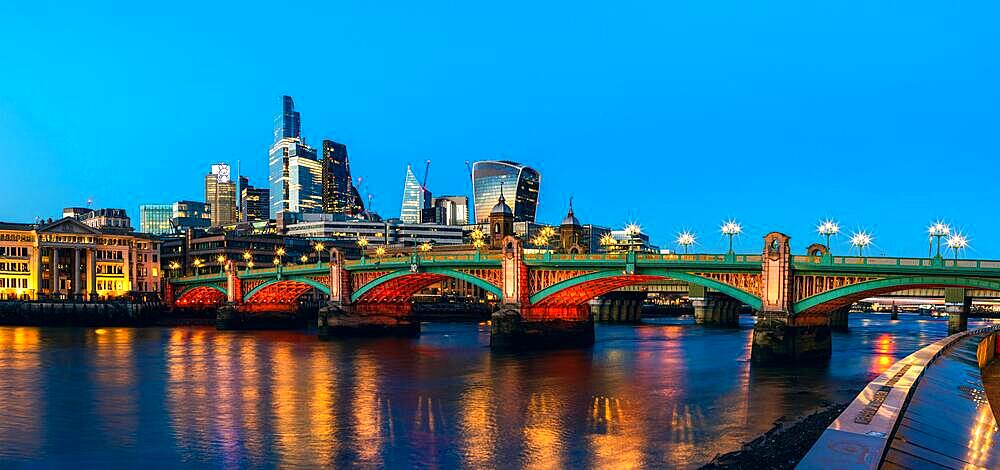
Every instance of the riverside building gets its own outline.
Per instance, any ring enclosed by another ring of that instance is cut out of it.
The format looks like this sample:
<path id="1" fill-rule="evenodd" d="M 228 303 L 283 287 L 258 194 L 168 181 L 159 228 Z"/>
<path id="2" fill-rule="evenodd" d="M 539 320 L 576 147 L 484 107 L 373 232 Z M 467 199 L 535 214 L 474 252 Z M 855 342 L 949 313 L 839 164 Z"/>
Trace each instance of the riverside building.
<path id="1" fill-rule="evenodd" d="M 131 232 L 131 226 L 122 227 L 122 218 L 118 214 L 106 209 L 87 213 L 86 221 L 105 228 L 96 228 L 72 217 L 34 224 L 0 222 L 0 299 L 33 300 L 48 298 L 62 298 L 80 300 L 93 300 L 118 298 L 134 292 L 155 293 L 159 291 L 161 274 L 159 266 L 159 242 L 149 235 Z"/>

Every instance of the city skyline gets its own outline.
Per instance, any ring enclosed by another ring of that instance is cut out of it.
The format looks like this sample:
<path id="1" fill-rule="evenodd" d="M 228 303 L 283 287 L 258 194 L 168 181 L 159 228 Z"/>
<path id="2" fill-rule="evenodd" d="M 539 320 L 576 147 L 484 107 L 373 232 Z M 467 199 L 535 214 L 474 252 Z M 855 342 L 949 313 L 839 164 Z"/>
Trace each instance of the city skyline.
<path id="1" fill-rule="evenodd" d="M 135 10 L 136 24 L 94 17 L 90 27 L 102 33 L 81 36 L 79 46 L 128 36 L 134 44 L 99 57 L 85 51 L 61 65 L 79 70 L 72 81 L 52 71 L 55 65 L 12 51 L 21 73 L 0 79 L 0 139 L 10 156 L 30 155 L 33 163 L 0 190 L 0 197 L 25 202 L 0 208 L 0 220 L 21 221 L 57 216 L 63 206 L 83 206 L 92 197 L 95 207 L 125 207 L 135 218 L 139 204 L 201 199 L 203 167 L 215 161 L 240 162 L 242 173 L 263 188 L 268 171 L 262 162 L 273 139 L 274 100 L 283 94 L 294 96 L 308 123 L 300 130 L 312 147 L 328 137 L 351 147 L 352 174 L 364 177 L 378 213 L 394 217 L 400 194 L 398 175 L 408 161 L 435 160 L 429 186 L 437 193 L 471 195 L 465 161 L 509 159 L 537 168 L 546 178 L 537 221 L 559 222 L 572 195 L 580 221 L 614 227 L 637 221 L 661 247 L 672 248 L 677 232 L 695 230 L 701 251 L 723 251 L 728 240 L 717 231 L 723 219 L 737 218 L 745 227 L 736 249 L 755 252 L 760 236 L 773 229 L 789 233 L 797 250 L 821 239 L 814 227 L 826 217 L 839 220 L 845 232 L 864 228 L 875 234 L 875 254 L 926 256 L 926 225 L 943 218 L 971 236 L 970 258 L 1000 257 L 1000 245 L 990 239 L 1000 223 L 975 205 L 986 183 L 971 176 L 971 168 L 990 175 L 999 147 L 991 135 L 997 124 L 996 65 L 980 60 L 996 40 L 980 4 L 944 13 L 925 5 L 914 6 L 901 24 L 883 24 L 890 8 L 812 10 L 789 6 L 801 21 L 765 17 L 746 6 L 732 5 L 725 16 L 708 7 L 647 6 L 648 12 L 578 10 L 579 23 L 559 31 L 580 43 L 558 57 L 532 47 L 551 40 L 547 22 L 560 10 L 548 5 L 536 18 L 505 18 L 526 32 L 520 39 L 496 43 L 477 21 L 458 24 L 433 19 L 441 10 L 391 12 L 384 20 L 394 24 L 413 15 L 432 21 L 444 37 L 463 38 L 463 46 L 416 35 L 414 44 L 379 41 L 352 49 L 315 33 L 305 33 L 299 43 L 309 58 L 332 46 L 341 57 L 336 68 L 351 72 L 337 76 L 321 73 L 327 65 L 311 62 L 309 73 L 252 80 L 272 46 L 250 37 L 246 45 L 220 44 L 221 50 L 236 53 L 223 70 L 193 44 L 217 38 L 209 24 L 193 18 L 180 21 L 192 33 L 171 51 L 137 25 L 162 29 L 166 23 Z M 44 57 L 80 26 L 39 12 L 23 11 L 20 24 L 1 34 L 27 39 L 56 28 L 62 31 L 37 42 L 37 56 Z M 387 27 L 364 5 L 332 10 L 312 5 L 314 13 L 344 18 L 348 41 L 375 38 Z M 424 47 L 440 57 L 421 67 L 422 76 L 402 72 Z M 209 158 L 187 150 L 208 135 L 224 149 Z M 115 121 L 116 145 L 101 145 L 107 134 L 95 124 L 111 120 L 111 112 L 129 117 Z M 164 72 L 155 93 L 128 84 L 153 72 Z M 621 34 L 601 42 L 587 35 L 599 23 Z M 833 23 L 854 26 L 836 45 L 828 41 Z M 113 65 L 135 47 L 144 49 L 128 70 Z M 737 182 L 733 189 L 701 188 L 706 178 Z M 247 24 L 263 23 L 267 15 L 252 8 L 243 13 Z M 771 46 L 794 36 L 800 45 L 773 53 Z M 847 236 L 840 236 L 833 249 L 848 251 Z M 587 177 L 596 177 L 592 187 L 578 187 Z M 595 58 L 614 67 L 593 67 Z M 710 39 L 724 27 L 723 41 Z M 622 28 L 640 20 L 632 32 Z"/>

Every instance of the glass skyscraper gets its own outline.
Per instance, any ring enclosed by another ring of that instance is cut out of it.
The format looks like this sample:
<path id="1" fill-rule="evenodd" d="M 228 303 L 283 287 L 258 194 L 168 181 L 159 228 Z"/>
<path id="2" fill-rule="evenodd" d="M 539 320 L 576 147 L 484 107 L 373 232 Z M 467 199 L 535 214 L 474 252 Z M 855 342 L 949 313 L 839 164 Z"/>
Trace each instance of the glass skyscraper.
<path id="1" fill-rule="evenodd" d="M 269 190 L 265 188 L 256 188 L 249 184 L 249 178 L 240 176 L 240 189 L 241 193 L 240 202 L 240 216 L 242 222 L 266 221 L 270 219 L 269 202 Z"/>
<path id="2" fill-rule="evenodd" d="M 405 223 L 422 223 L 422 210 L 430 207 L 430 192 L 423 188 L 413 172 L 411 166 L 408 165 L 406 175 L 404 182 L 404 188 L 400 216 L 400 220 Z"/>
<path id="3" fill-rule="evenodd" d="M 300 113 L 295 111 L 293 98 L 287 95 L 282 97 L 282 112 L 275 118 L 274 133 L 274 143 L 286 138 L 300 138 Z"/>
<path id="4" fill-rule="evenodd" d="M 347 152 L 345 145 L 331 140 L 323 140 L 322 145 L 322 161 L 323 175 L 322 184 L 324 213 L 355 215 L 355 192 L 353 188 Z"/>
<path id="5" fill-rule="evenodd" d="M 321 212 L 323 208 L 323 182 L 322 167 L 314 149 L 303 142 L 300 136 L 300 114 L 294 110 L 294 104 L 290 96 L 282 96 L 282 112 L 275 120 L 275 141 L 269 152 L 269 185 L 270 213 L 272 217 L 277 217 L 280 212 Z"/>
<path id="6" fill-rule="evenodd" d="M 472 177 L 474 204 L 475 211 L 474 216 L 477 223 L 484 223 L 488 222 L 491 209 L 497 202 L 500 196 L 501 188 L 505 199 L 512 207 L 515 222 L 534 222 L 537 208 L 540 183 L 540 175 L 536 170 L 512 161 L 480 161 L 474 163 Z"/>
<path id="7" fill-rule="evenodd" d="M 146 233 L 157 235 L 164 235 L 173 233 L 173 228 L 170 220 L 173 216 L 173 204 L 145 204 L 139 206 L 140 220 L 140 231 Z"/>

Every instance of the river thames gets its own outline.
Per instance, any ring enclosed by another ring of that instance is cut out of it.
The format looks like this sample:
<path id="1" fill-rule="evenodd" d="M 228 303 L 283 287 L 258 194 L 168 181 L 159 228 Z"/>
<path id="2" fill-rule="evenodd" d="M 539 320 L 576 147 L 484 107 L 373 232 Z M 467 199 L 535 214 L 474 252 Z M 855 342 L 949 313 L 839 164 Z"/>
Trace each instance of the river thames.
<path id="1" fill-rule="evenodd" d="M 585 349 L 511 354 L 491 353 L 488 326 L 471 323 L 424 324 L 420 338 L 319 341 L 311 331 L 220 332 L 210 327 L 95 329 L 3 327 L 0 335 L 0 466 L 26 464 L 53 466 L 308 466 L 525 467 L 698 466 L 765 432 L 781 417 L 792 420 L 830 403 L 849 401 L 863 384 L 907 354 L 946 335 L 946 320 L 906 315 L 892 322 L 887 315 L 851 314 L 849 333 L 834 333 L 830 365 L 782 368 L 750 366 L 752 319 L 744 316 L 739 329 L 702 328 L 689 319 L 652 319 L 639 326 L 598 326 L 596 345 Z"/>

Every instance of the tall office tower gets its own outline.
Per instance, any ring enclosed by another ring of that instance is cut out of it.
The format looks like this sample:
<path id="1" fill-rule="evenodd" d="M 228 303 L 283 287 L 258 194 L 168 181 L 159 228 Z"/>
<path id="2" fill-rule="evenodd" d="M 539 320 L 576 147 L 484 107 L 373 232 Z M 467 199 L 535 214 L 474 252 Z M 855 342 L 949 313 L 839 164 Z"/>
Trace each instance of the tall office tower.
<path id="1" fill-rule="evenodd" d="M 232 225 L 237 222 L 236 193 L 235 185 L 230 176 L 230 165 L 223 163 L 211 165 L 211 172 L 205 176 L 205 202 L 210 205 L 212 226 L 221 226 Z"/>
<path id="2" fill-rule="evenodd" d="M 532 168 L 510 161 L 480 161 L 474 163 L 472 179 L 475 210 L 475 219 L 477 223 L 488 222 L 491 209 L 501 195 L 501 189 L 505 200 L 513 202 L 513 216 L 515 222 L 534 222 L 537 208 L 540 183 L 540 174 Z"/>
<path id="3" fill-rule="evenodd" d="M 294 104 L 291 97 L 284 96 L 282 102 L 282 112 L 275 120 L 275 141 L 269 150 L 269 195 L 270 215 L 277 218 L 281 212 L 321 212 L 323 208 L 322 199 L 322 167 L 315 150 L 304 143 L 300 136 L 300 114 L 294 110 Z"/>
<path id="4" fill-rule="evenodd" d="M 322 145 L 322 159 L 323 177 L 322 181 L 323 193 L 323 213 L 337 213 L 349 215 L 357 215 L 355 197 L 357 193 L 353 188 L 347 152 L 345 145 L 331 140 L 323 140 Z"/>
<path id="5" fill-rule="evenodd" d="M 274 131 L 274 143 L 286 138 L 300 138 L 300 113 L 295 111 L 293 98 L 287 95 L 282 97 L 282 112 L 275 118 Z"/>
<path id="6" fill-rule="evenodd" d="M 405 179 L 400 218 L 405 223 L 422 223 L 422 210 L 430 207 L 431 194 L 419 183 L 410 166 L 408 165 Z"/>
<path id="7" fill-rule="evenodd" d="M 158 235 L 164 235 L 172 233 L 174 231 L 170 221 L 173 216 L 173 204 L 145 204 L 139 206 L 140 220 L 140 232 Z"/>
<path id="8" fill-rule="evenodd" d="M 448 225 L 465 225 L 469 223 L 468 210 L 468 196 L 440 196 L 433 199 L 433 206 L 436 208 L 440 207 L 443 211 L 443 224 Z"/>
<path id="9" fill-rule="evenodd" d="M 240 213 L 241 221 L 245 222 L 266 221 L 270 219 L 269 202 L 269 190 L 265 188 L 256 188 L 249 184 L 248 178 L 240 176 L 240 190 L 241 194 L 240 201 Z"/>

